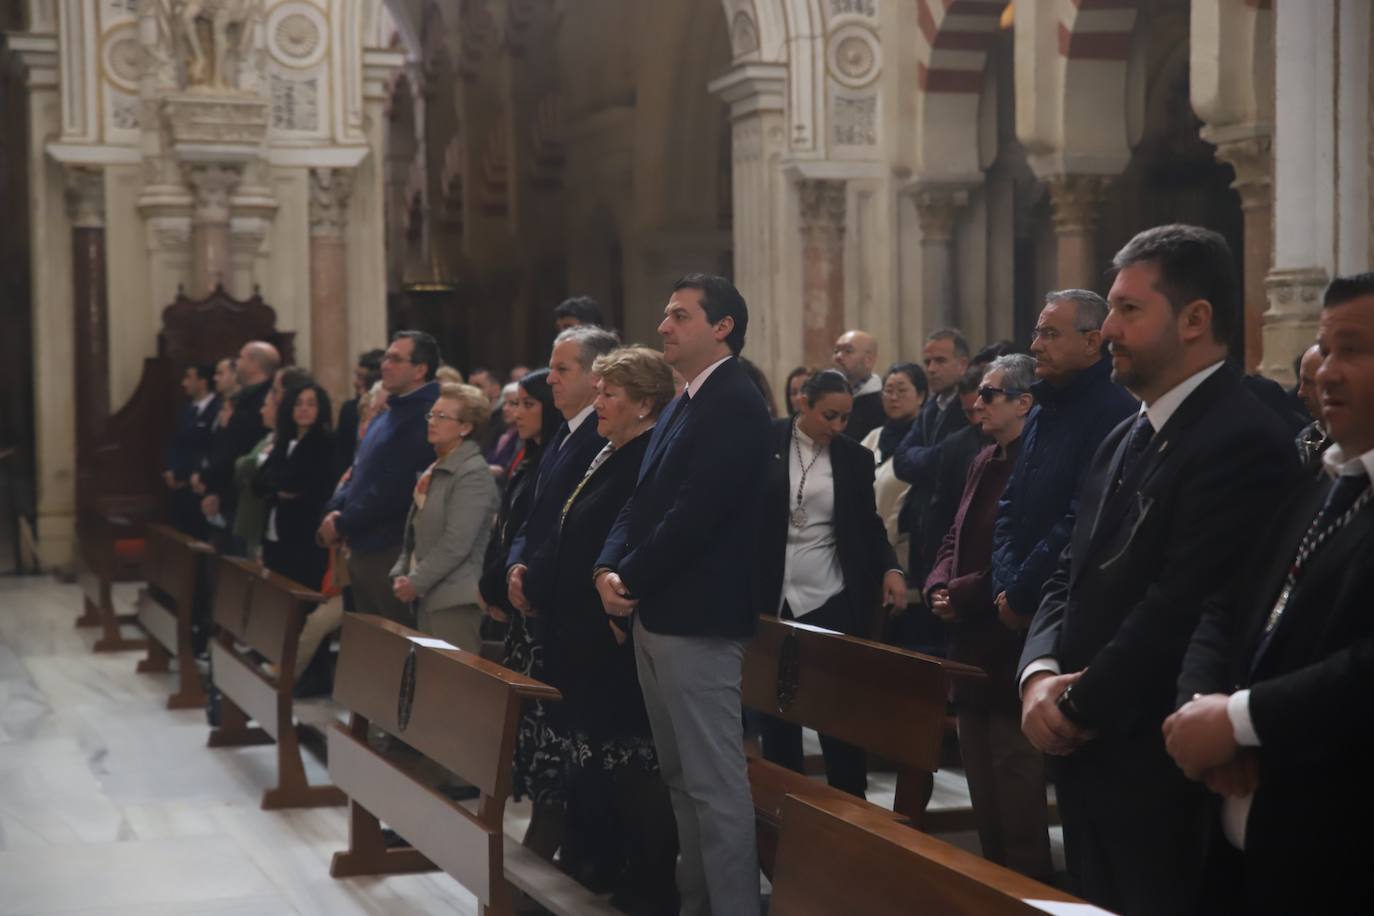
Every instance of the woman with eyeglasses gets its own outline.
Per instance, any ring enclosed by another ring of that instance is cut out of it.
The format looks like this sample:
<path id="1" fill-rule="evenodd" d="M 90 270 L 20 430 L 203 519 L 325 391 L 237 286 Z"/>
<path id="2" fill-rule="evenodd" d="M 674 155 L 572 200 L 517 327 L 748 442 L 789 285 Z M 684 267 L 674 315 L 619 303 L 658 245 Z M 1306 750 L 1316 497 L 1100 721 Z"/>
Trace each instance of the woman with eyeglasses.
<path id="1" fill-rule="evenodd" d="M 884 520 L 888 537 L 898 557 L 905 557 L 909 550 L 908 514 L 903 512 L 911 488 L 909 484 L 897 478 L 893 466 L 893 454 L 912 427 L 926 400 L 929 386 L 924 370 L 914 362 L 893 363 L 884 377 L 881 400 L 886 421 L 863 438 L 861 444 L 873 453 L 875 462 L 875 495 L 879 514 Z"/>
<path id="2" fill-rule="evenodd" d="M 984 857 L 1043 881 L 1051 875 L 1043 758 L 1021 733 L 1021 708 L 1015 675 L 1024 639 L 1024 631 L 1007 627 L 999 619 L 991 583 L 992 543 L 997 507 L 1020 452 L 1022 430 L 1035 403 L 1029 389 L 1035 380 L 1035 359 L 1022 353 L 997 357 L 989 366 L 978 389 L 976 405 L 982 430 L 994 441 L 979 452 L 970 467 L 959 507 L 924 585 L 931 612 L 947 624 L 948 657 L 984 669 L 987 681 L 956 687 L 955 698 L 959 741 Z"/>
<path id="3" fill-rule="evenodd" d="M 893 611 L 906 608 L 908 587 L 875 505 L 873 454 L 843 434 L 854 402 L 849 383 L 841 372 L 831 369 L 812 374 L 801 387 L 802 409 L 794 420 L 782 419 L 774 423 L 773 454 L 765 487 L 759 563 L 759 609 L 764 613 L 852 635 L 871 637 L 880 603 Z M 865 794 L 867 771 L 864 751 L 824 735 L 820 736 L 829 785 L 860 797 Z M 761 724 L 764 758 L 803 773 L 801 727 L 766 716 Z"/>
<path id="4" fill-rule="evenodd" d="M 492 410 L 483 392 L 467 384 L 446 383 L 440 386 L 439 395 L 426 415 L 428 440 L 435 449 L 436 461 L 422 473 L 414 489 L 412 504 L 406 522 L 401 553 L 391 571 L 393 592 L 399 600 L 414 604 L 418 629 L 474 654 L 480 653 L 482 612 L 478 584 L 492 524 L 501 498 L 478 444 Z"/>

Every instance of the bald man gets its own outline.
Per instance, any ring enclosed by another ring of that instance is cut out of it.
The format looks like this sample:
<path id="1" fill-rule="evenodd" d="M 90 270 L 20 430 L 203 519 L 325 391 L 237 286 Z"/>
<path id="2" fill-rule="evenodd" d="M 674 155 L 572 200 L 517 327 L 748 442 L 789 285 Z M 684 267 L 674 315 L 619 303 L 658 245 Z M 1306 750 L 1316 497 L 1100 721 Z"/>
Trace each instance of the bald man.
<path id="1" fill-rule="evenodd" d="M 1297 394 L 1313 420 L 1297 434 L 1296 443 L 1300 459 L 1306 468 L 1314 469 L 1320 465 L 1322 455 L 1331 443 L 1322 421 L 1320 395 L 1317 388 L 1316 373 L 1322 362 L 1322 357 L 1318 345 L 1314 344 L 1302 356 L 1299 367 L 1299 381 Z"/>
<path id="2" fill-rule="evenodd" d="M 840 336 L 834 344 L 833 359 L 835 367 L 844 374 L 849 382 L 854 399 L 852 413 L 844 434 L 857 441 L 862 439 L 872 430 L 882 425 L 885 419 L 881 398 L 882 379 L 873 372 L 877 357 L 877 344 L 873 336 L 863 330 L 850 330 Z"/>

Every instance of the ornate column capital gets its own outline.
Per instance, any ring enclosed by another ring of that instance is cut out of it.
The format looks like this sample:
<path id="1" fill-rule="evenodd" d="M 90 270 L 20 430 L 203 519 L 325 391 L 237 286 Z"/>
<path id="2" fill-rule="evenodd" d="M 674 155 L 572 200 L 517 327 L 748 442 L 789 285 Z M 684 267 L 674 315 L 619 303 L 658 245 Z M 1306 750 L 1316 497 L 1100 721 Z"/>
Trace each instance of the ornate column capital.
<path id="1" fill-rule="evenodd" d="M 193 191 L 193 224 L 228 223 L 230 216 L 230 198 L 243 178 L 243 166 L 233 164 L 183 163 L 182 167 L 184 178 Z"/>
<path id="2" fill-rule="evenodd" d="M 1328 273 L 1320 267 L 1303 268 L 1283 268 L 1271 270 L 1264 281 L 1270 306 L 1266 319 L 1314 318 L 1320 311 L 1322 294 L 1329 281 Z"/>
<path id="3" fill-rule="evenodd" d="M 105 227 L 104 175 L 102 169 L 70 166 L 65 170 L 66 180 L 65 197 L 67 212 L 73 228 L 94 228 L 101 229 Z"/>
<path id="4" fill-rule="evenodd" d="M 310 172 L 310 232 L 312 237 L 339 238 L 343 236 L 346 223 L 347 206 L 353 187 L 353 175 L 350 170 L 335 168 L 312 168 Z"/>
<path id="5" fill-rule="evenodd" d="M 946 242 L 952 240 L 959 213 L 969 204 L 969 189 L 963 186 L 944 186 L 932 184 L 919 186 L 912 191 L 923 241 L 930 242 Z"/>
<path id="6" fill-rule="evenodd" d="M 1097 226 L 1100 209 L 1106 191 L 1111 181 L 1111 177 L 1099 174 L 1060 174 L 1045 179 L 1050 192 L 1053 220 L 1057 234 L 1086 234 L 1092 232 Z"/>
<path id="7" fill-rule="evenodd" d="M 1272 205 L 1273 162 L 1272 155 L 1272 137 L 1268 134 L 1251 136 L 1243 139 L 1220 142 L 1216 144 L 1216 155 L 1218 159 L 1232 166 L 1235 178 L 1230 186 L 1239 193 L 1243 210 Z"/>
<path id="8" fill-rule="evenodd" d="M 737 66 L 709 84 L 707 89 L 730 105 L 732 119 L 737 119 L 765 111 L 786 111 L 787 65 L 774 63 L 748 63 Z"/>

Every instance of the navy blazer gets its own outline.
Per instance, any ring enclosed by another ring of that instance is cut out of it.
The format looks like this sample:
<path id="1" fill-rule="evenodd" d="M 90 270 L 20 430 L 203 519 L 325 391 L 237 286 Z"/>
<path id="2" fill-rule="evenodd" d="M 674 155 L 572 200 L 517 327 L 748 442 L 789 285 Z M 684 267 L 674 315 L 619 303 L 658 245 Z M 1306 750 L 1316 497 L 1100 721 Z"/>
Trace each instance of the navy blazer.
<path id="1" fill-rule="evenodd" d="M 770 454 L 770 415 L 761 395 L 735 358 L 730 358 L 713 370 L 691 402 L 680 396 L 668 405 L 655 428 L 632 497 L 622 510 L 596 564 L 616 571 L 639 603 L 640 622 L 652 633 L 745 639 L 756 630 L 758 611 L 753 594 L 759 511 Z"/>
<path id="2" fill-rule="evenodd" d="M 214 394 L 203 410 L 198 411 L 193 403 L 186 403 L 178 411 L 175 430 L 168 447 L 165 469 L 172 471 L 176 481 L 186 482 L 193 472 L 200 470 L 210 451 L 213 429 L 221 404 L 221 398 Z"/>
<path id="3" fill-rule="evenodd" d="M 556 542 L 562 509 L 573 490 L 581 480 L 591 462 L 608 441 L 597 432 L 597 418 L 593 412 L 570 434 L 566 433 L 566 424 L 560 427 L 559 432 L 543 453 L 528 515 L 512 542 L 506 561 L 506 571 L 517 565 L 523 564 L 531 567 L 525 582 L 526 597 L 538 608 L 534 595 L 547 596 L 551 581 L 541 589 L 541 577 L 552 578 L 553 570 L 532 561 L 546 542 Z M 589 567 L 587 574 L 590 579 L 592 571 Z"/>

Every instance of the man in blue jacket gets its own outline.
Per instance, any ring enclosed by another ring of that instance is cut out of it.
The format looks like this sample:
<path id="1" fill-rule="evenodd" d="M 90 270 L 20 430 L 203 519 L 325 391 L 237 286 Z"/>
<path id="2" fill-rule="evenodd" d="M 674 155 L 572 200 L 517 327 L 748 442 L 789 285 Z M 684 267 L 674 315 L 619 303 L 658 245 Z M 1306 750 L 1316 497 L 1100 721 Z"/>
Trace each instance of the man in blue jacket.
<path id="1" fill-rule="evenodd" d="M 593 576 L 607 612 L 617 619 L 632 616 L 638 672 L 663 778 L 671 793 L 682 856 L 677 870 L 682 914 L 693 916 L 758 916 L 760 901 L 753 804 L 747 776 L 741 720 L 741 672 L 745 645 L 756 629 L 758 609 L 752 598 L 759 510 L 770 453 L 770 417 L 761 396 L 737 358 L 744 344 L 749 312 L 742 297 L 729 280 L 692 273 L 676 284 L 659 327 L 666 359 L 687 381 L 686 389 L 660 415 L 641 465 L 638 483 L 606 541 Z"/>
<path id="2" fill-rule="evenodd" d="M 392 593 L 390 572 L 402 548 L 405 523 L 418 477 L 436 457 L 428 441 L 426 415 L 439 395 L 434 377 L 440 362 L 439 346 L 431 335 L 417 331 L 401 331 L 396 334 L 381 361 L 382 384 L 389 394 L 386 410 L 373 419 L 356 452 L 351 475 L 330 500 L 318 534 L 323 542 L 331 546 L 345 540 L 350 550 L 348 566 L 355 611 L 374 614 L 414 626 L 412 610 Z"/>
<path id="3" fill-rule="evenodd" d="M 1070 289 L 1048 293 L 1034 332 L 1030 352 L 1036 359 L 1037 382 L 1031 389 L 1037 403 L 1025 427 L 1020 457 L 1000 503 L 994 537 L 993 586 L 1002 622 L 1010 628 L 1024 631 L 1038 608 L 1042 586 L 1054 570 L 1072 531 L 1079 487 L 1086 466 L 1107 434 L 1139 406 L 1134 397 L 1111 380 L 1110 362 L 1102 357 L 1101 327 L 1109 308 L 1100 295 L 1086 290 Z"/>

